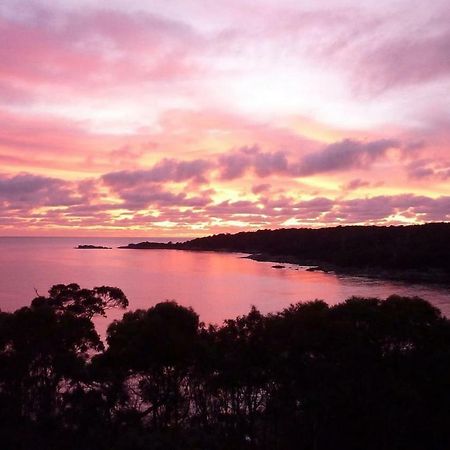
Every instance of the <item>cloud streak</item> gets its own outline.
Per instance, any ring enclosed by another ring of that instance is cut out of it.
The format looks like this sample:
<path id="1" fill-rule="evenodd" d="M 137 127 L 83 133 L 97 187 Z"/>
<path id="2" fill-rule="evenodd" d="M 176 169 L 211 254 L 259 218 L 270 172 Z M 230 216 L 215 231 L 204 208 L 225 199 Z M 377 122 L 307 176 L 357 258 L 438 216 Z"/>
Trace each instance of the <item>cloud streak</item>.
<path id="1" fill-rule="evenodd" d="M 303 176 L 308 176 L 320 173 L 332 172 L 342 170 L 349 170 L 353 168 L 362 169 L 367 169 L 375 162 L 380 159 L 386 157 L 387 151 L 393 148 L 398 148 L 400 144 L 397 140 L 385 139 L 368 142 L 359 142 L 354 140 L 346 139 L 330 145 L 318 152 L 307 155 L 300 161 L 297 171 L 298 175 Z"/>
<path id="2" fill-rule="evenodd" d="M 169 181 L 176 182 L 192 181 L 196 183 L 206 183 L 205 175 L 207 171 L 211 166 L 210 162 L 200 159 L 189 161 L 178 161 L 174 159 L 164 159 L 149 169 L 144 169 L 123 171 L 119 171 L 108 173 L 102 176 L 103 181 L 109 186 L 115 188 L 126 188 L 150 183 L 169 182 Z"/>

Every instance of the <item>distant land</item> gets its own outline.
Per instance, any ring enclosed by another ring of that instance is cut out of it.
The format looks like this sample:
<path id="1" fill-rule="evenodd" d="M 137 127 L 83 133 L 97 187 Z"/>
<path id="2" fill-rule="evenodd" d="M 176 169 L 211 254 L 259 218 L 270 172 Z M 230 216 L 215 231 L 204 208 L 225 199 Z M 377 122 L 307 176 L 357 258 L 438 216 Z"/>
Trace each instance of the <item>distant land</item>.
<path id="1" fill-rule="evenodd" d="M 79 245 L 75 248 L 78 249 L 111 249 L 111 247 L 109 247 L 98 245 L 92 245 L 88 244 L 90 245 Z"/>
<path id="2" fill-rule="evenodd" d="M 314 267 L 316 270 L 331 271 L 350 275 L 424 282 L 450 283 L 450 223 L 429 223 L 424 225 L 402 226 L 341 226 L 329 228 L 311 229 L 304 228 L 294 229 L 261 230 L 252 232 L 241 232 L 234 234 L 220 234 L 189 240 L 184 242 L 168 243 L 144 242 L 134 243 L 118 248 L 147 250 L 158 249 L 166 249 L 200 251 L 214 251 L 248 253 L 253 260 L 295 264 Z"/>

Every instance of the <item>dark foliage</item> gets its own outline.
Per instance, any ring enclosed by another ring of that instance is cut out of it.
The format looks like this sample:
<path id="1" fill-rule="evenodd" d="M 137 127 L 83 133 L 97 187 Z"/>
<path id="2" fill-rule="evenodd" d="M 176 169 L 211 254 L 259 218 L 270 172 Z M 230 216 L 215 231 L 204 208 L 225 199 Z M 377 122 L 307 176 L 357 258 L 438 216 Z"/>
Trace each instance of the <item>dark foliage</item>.
<path id="1" fill-rule="evenodd" d="M 193 240 L 184 245 L 189 248 L 215 250 L 221 249 L 253 253 L 261 252 L 276 255 L 296 256 L 304 260 L 336 264 L 342 266 L 365 267 L 384 267 L 404 269 L 444 268 L 450 273 L 450 224 L 442 223 L 432 223 L 427 225 L 382 227 L 376 226 L 354 226 L 318 229 L 297 229 L 263 230 L 255 232 L 243 232 L 235 234 L 224 234 Z"/>
<path id="2" fill-rule="evenodd" d="M 262 254 L 270 260 L 270 256 L 282 259 L 286 257 L 294 262 L 317 265 L 328 264 L 338 268 L 373 268 L 406 270 L 410 269 L 424 271 L 441 270 L 450 278 L 450 223 L 430 223 L 425 225 L 409 226 L 351 226 L 316 229 L 291 229 L 263 230 L 252 232 L 242 232 L 235 234 L 220 234 L 175 244 L 165 244 L 144 242 L 139 244 L 131 244 L 126 248 L 139 249 L 155 249 L 159 248 L 193 250 L 234 251 L 255 254 Z"/>
<path id="3" fill-rule="evenodd" d="M 247 315 L 226 321 L 222 326 L 204 326 L 194 311 L 171 302 L 160 303 L 150 309 L 125 313 L 122 320 L 113 322 L 108 329 L 105 350 L 90 319 L 112 303 L 124 307 L 126 298 L 120 290 L 106 287 L 87 290 L 73 284 L 53 286 L 48 297 L 35 299 L 30 307 L 0 315 L 0 441 L 5 449 L 131 450 L 150 449 L 204 449 L 407 450 L 442 450 L 450 447 L 450 321 L 423 299 L 392 296 L 385 300 L 353 297 L 334 307 L 318 301 L 293 305 L 276 314 L 263 315 L 254 307 Z"/>
<path id="4" fill-rule="evenodd" d="M 113 287 L 107 286 L 96 287 L 92 289 L 81 289 L 78 284 L 73 283 L 66 285 L 62 284 L 54 285 L 49 291 L 49 297 L 39 296 L 32 301 L 32 307 L 37 309 L 41 307 L 48 308 L 61 313 L 69 312 L 76 316 L 90 318 L 99 315 L 105 316 L 108 309 L 113 308 L 126 308 L 128 305 L 128 300 L 121 289 Z"/>

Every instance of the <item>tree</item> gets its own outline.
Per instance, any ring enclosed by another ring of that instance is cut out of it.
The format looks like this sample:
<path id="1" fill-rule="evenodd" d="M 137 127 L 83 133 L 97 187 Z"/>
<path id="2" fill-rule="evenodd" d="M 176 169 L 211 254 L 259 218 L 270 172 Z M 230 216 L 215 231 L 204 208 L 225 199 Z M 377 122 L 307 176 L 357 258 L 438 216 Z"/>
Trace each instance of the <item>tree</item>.
<path id="1" fill-rule="evenodd" d="M 49 307 L 59 312 L 70 312 L 76 316 L 85 317 L 90 319 L 97 315 L 105 316 L 108 309 L 115 308 L 120 308 L 125 309 L 128 305 L 128 300 L 122 290 L 115 287 L 105 286 L 95 287 L 92 289 L 82 289 L 78 284 L 72 283 L 67 285 L 61 284 L 55 285 L 49 289 L 49 297 L 39 296 L 32 301 L 32 308 L 38 308 L 42 306 Z"/>
<path id="2" fill-rule="evenodd" d="M 120 415 L 121 420 L 137 420 L 147 423 L 154 429 L 176 426 L 189 412 L 188 399 L 185 395 L 187 378 L 192 361 L 199 327 L 198 315 L 190 308 L 185 308 L 173 302 L 162 302 L 147 310 L 139 310 L 125 314 L 122 320 L 113 322 L 109 327 L 107 333 L 108 350 L 94 361 L 98 371 L 109 374 L 109 384 L 112 389 L 110 394 L 122 399 Z M 120 383 L 121 392 L 117 390 Z"/>

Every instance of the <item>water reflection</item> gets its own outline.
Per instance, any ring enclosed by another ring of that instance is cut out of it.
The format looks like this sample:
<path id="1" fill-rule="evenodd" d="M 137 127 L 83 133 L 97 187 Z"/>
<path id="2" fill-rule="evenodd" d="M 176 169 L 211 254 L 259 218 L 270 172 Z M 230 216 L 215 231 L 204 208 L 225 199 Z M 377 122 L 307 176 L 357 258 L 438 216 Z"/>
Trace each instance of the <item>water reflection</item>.
<path id="1" fill-rule="evenodd" d="M 319 272 L 308 272 L 293 265 L 285 265 L 284 269 L 272 269 L 273 263 L 252 261 L 237 254 L 167 250 L 78 250 L 72 248 L 81 243 L 90 243 L 115 247 L 138 239 L 12 238 L 0 238 L 0 305 L 3 310 L 13 310 L 29 303 L 37 291 L 44 294 L 52 284 L 75 282 L 88 288 L 104 284 L 121 287 L 130 300 L 130 309 L 146 308 L 162 300 L 173 299 L 183 305 L 192 306 L 204 322 L 216 322 L 248 312 L 251 305 L 255 305 L 264 312 L 277 311 L 292 303 L 320 298 L 332 304 L 343 300 L 351 295 L 385 297 L 395 293 L 403 295 L 419 295 L 438 306 L 445 314 L 450 315 L 450 295 L 446 288 L 338 276 Z M 106 320 L 99 320 L 99 324 L 103 329 L 110 319 L 121 316 L 122 312 L 116 312 Z"/>

